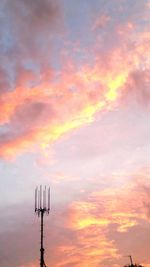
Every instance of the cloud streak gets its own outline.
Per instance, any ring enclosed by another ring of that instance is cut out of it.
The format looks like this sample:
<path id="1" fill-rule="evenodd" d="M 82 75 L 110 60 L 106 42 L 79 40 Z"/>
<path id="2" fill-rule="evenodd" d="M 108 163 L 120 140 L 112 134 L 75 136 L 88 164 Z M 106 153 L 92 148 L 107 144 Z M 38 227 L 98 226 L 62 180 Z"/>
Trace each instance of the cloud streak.
<path id="1" fill-rule="evenodd" d="M 95 267 L 101 265 L 102 267 L 109 266 L 122 266 L 125 261 L 124 256 L 132 250 L 134 254 L 134 258 L 138 260 L 143 259 L 144 266 L 148 267 L 148 244 L 147 236 L 143 235 L 143 227 L 149 227 L 150 218 L 149 205 L 149 194 L 150 190 L 149 175 L 149 170 L 141 171 L 131 175 L 132 179 L 125 185 L 117 188 L 113 185 L 103 189 L 92 190 L 82 195 L 75 200 L 64 202 L 60 200 L 56 203 L 52 203 L 53 207 L 49 216 L 45 222 L 45 242 L 46 252 L 45 257 L 47 265 L 53 265 L 58 267 L 65 266 L 91 266 L 92 263 Z M 31 215 L 31 206 L 25 206 L 23 205 L 15 205 L 16 212 L 12 214 L 12 207 L 7 207 L 7 213 L 5 213 L 5 218 L 1 218 L 1 230 L 0 234 L 3 245 L 1 253 L 2 257 L 1 261 L 4 267 L 22 266 L 29 267 L 33 265 L 37 266 L 38 253 L 39 249 L 38 234 L 39 220 Z M 13 256 L 17 250 L 18 252 L 14 259 Z M 16 233 L 19 238 L 16 241 Z M 141 258 L 139 259 L 139 249 Z M 6 250 L 9 257 L 7 259 Z M 69 187 L 70 191 L 75 192 Z M 23 215 L 19 216 L 22 211 Z M 139 242 L 139 234 L 140 236 L 140 245 Z"/>
<path id="2" fill-rule="evenodd" d="M 104 48 L 99 42 L 99 34 L 97 35 L 96 44 L 91 46 L 91 50 L 95 51 L 93 55 L 93 63 L 82 63 L 80 66 L 76 61 L 74 55 L 68 55 L 65 66 L 61 70 L 50 67 L 47 52 L 53 46 L 50 38 L 60 21 L 58 18 L 60 14 L 60 9 L 57 2 L 49 1 L 24 1 L 18 2 L 17 0 L 12 4 L 10 1 L 2 2 L 2 7 L 9 15 L 8 20 L 9 30 L 13 30 L 13 37 L 6 52 L 2 53 L 2 57 L 5 61 L 5 69 L 1 68 L 1 84 L 2 88 L 0 96 L 0 121 L 2 133 L 0 134 L 1 152 L 1 157 L 11 157 L 21 152 L 32 148 L 35 143 L 44 148 L 58 139 L 63 135 L 71 131 L 93 121 L 96 113 L 102 110 L 109 110 L 115 106 L 121 97 L 128 95 L 133 97 L 134 92 L 138 95 L 137 100 L 148 101 L 148 92 L 149 78 L 148 80 L 150 49 L 149 51 L 150 36 L 146 30 L 137 34 L 136 39 L 134 39 L 134 32 L 137 31 L 136 26 L 130 21 L 115 27 L 113 33 L 116 38 L 117 42 L 110 50 L 106 49 L 103 56 L 101 49 Z M 7 65 L 8 56 L 15 60 L 12 65 Z M 7 24 L 2 16 L 2 27 Z M 108 21 L 102 15 L 102 21 Z M 11 77 L 7 75 L 10 69 Z"/>

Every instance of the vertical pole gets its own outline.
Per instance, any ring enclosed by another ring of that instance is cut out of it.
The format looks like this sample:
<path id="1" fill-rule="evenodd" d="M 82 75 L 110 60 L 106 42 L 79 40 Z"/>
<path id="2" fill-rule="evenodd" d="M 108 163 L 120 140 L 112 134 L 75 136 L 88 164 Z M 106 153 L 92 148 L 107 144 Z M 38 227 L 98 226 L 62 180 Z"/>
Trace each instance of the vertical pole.
<path id="1" fill-rule="evenodd" d="M 42 186 L 40 186 L 40 209 L 42 209 Z"/>
<path id="2" fill-rule="evenodd" d="M 132 256 L 130 255 L 129 255 L 131 266 L 133 266 Z"/>
<path id="3" fill-rule="evenodd" d="M 36 208 L 36 203 L 37 201 L 36 202 L 37 195 L 36 197 L 37 191 L 35 188 L 35 213 L 36 211 L 37 206 Z"/>
<path id="4" fill-rule="evenodd" d="M 44 198 L 43 203 L 43 208 L 46 209 L 46 186 L 44 190 L 44 195 L 43 200 Z"/>
<path id="5" fill-rule="evenodd" d="M 48 190 L 48 212 L 49 214 L 50 206 L 50 187 Z"/>
<path id="6" fill-rule="evenodd" d="M 40 191 L 38 191 L 38 213 L 40 209 Z"/>
<path id="7" fill-rule="evenodd" d="M 41 221 L 41 231 L 40 250 L 40 267 L 46 267 L 44 260 L 44 252 L 45 252 L 44 248 L 44 244 L 43 239 L 44 239 L 43 235 L 44 229 L 44 223 L 43 225 L 44 219 L 44 215 L 45 213 L 49 214 L 50 206 L 50 187 L 46 193 L 46 186 L 42 191 L 42 186 L 39 187 L 41 188 L 36 187 L 35 192 L 35 213 L 40 217 Z M 47 194 L 48 192 L 48 196 Z"/>
<path id="8" fill-rule="evenodd" d="M 41 253 L 40 257 L 41 255 L 40 260 L 40 267 L 44 267 L 44 255 L 43 240 L 43 224 L 44 210 L 41 210 L 41 246 L 40 253 L 41 251 L 40 255 Z"/>

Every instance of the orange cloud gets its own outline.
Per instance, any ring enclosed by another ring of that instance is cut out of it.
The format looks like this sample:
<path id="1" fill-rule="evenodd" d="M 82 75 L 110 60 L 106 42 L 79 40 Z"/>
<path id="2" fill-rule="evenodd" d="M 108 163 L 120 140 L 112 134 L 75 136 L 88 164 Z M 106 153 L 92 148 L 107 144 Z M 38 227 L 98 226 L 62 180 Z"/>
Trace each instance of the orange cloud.
<path id="1" fill-rule="evenodd" d="M 124 256 L 133 251 L 135 262 L 138 258 L 143 266 L 148 266 L 149 262 L 148 250 L 149 248 L 149 223 L 150 219 L 149 206 L 149 191 L 150 193 L 149 171 L 143 171 L 134 175 L 131 183 L 124 186 L 115 188 L 99 189 L 95 192 L 91 193 L 87 193 L 80 199 L 66 205 L 61 201 L 55 203 L 55 211 L 51 213 L 51 217 L 47 222 L 50 220 L 50 225 L 46 223 L 44 245 L 45 243 L 45 261 L 47 265 L 51 265 L 59 267 L 64 266 L 90 267 L 91 266 L 98 267 L 99 265 L 103 267 L 108 266 L 124 266 L 127 260 Z M 30 245 L 30 251 L 32 255 L 32 264 L 25 264 L 20 267 L 31 267 L 32 265 L 38 266 L 38 258 L 37 253 L 39 250 L 39 245 L 37 241 L 37 231 L 33 229 L 35 227 L 26 227 L 22 222 L 26 216 L 26 212 L 20 220 L 20 210 L 23 207 L 18 207 L 18 216 L 16 220 L 21 227 L 13 233 L 10 240 L 10 233 L 8 233 L 8 227 L 6 224 L 6 248 L 2 252 L 6 249 L 13 255 L 12 249 L 14 245 L 14 240 L 16 240 L 16 231 L 19 236 L 23 237 L 25 241 L 23 251 L 27 247 L 26 243 Z M 21 258 L 23 263 L 29 261 L 25 253 Z M 27 234 L 28 230 L 33 241 L 29 242 Z M 18 248 L 20 245 L 19 238 L 15 243 Z M 12 217 L 11 206 L 10 213 L 7 219 Z M 37 221 L 37 228 L 40 222 Z M 36 257 L 37 261 L 33 261 Z"/>
<path id="2" fill-rule="evenodd" d="M 79 266 L 90 267 L 91 265 L 96 266 L 98 266 L 101 262 L 101 266 L 103 266 L 102 263 L 105 259 L 118 258 L 117 250 L 114 245 L 114 241 L 110 241 L 105 237 L 105 233 L 104 233 L 99 229 L 93 226 L 94 227 L 92 227 L 88 229 L 81 229 L 83 230 L 77 232 L 77 238 L 73 245 L 63 246 L 59 247 L 59 251 L 65 259 L 65 260 L 60 261 L 56 266 L 61 266 L 64 264 L 68 265 L 73 263 L 77 266 Z"/>
<path id="3" fill-rule="evenodd" d="M 59 72 L 54 73 L 47 68 L 44 75 L 37 79 L 37 76 L 33 76 L 35 84 L 32 88 L 27 84 L 21 87 L 18 87 L 13 91 L 1 94 L 0 103 L 0 121 L 1 127 L 7 125 L 8 129 L 5 130 L 5 140 L 3 137 L 4 135 L 0 136 L 1 152 L 1 157 L 10 157 L 15 155 L 19 152 L 28 150 L 32 145 L 37 144 L 44 149 L 57 140 L 65 134 L 70 132 L 74 129 L 93 121 L 96 113 L 105 110 L 112 109 L 117 103 L 121 97 L 129 93 L 132 82 L 133 73 L 142 72 L 144 67 L 149 73 L 150 63 L 150 51 L 149 47 L 150 41 L 150 36 L 147 32 L 139 33 L 135 41 L 132 35 L 135 29 L 131 23 L 127 23 L 122 29 L 125 33 L 119 37 L 120 47 L 113 48 L 105 58 L 101 55 L 95 54 L 94 63 L 84 64 L 78 67 L 73 58 L 68 60 L 64 68 Z M 29 74 L 29 81 L 31 81 L 31 76 Z M 142 83 L 147 79 L 145 75 L 145 80 L 140 82 Z"/>
<path id="4" fill-rule="evenodd" d="M 125 257 L 121 253 L 126 253 L 127 249 L 123 252 L 122 247 L 119 247 L 115 239 L 112 239 L 112 231 L 117 236 L 128 234 L 129 231 L 130 235 L 134 228 L 133 234 L 134 236 L 137 227 L 143 227 L 143 224 L 149 223 L 149 216 L 146 209 L 149 202 L 149 182 L 146 182 L 145 188 L 141 185 L 143 185 L 144 174 L 141 173 L 136 175 L 136 178 L 129 184 L 121 188 L 106 189 L 91 193 L 83 201 L 76 201 L 71 204 L 70 208 L 68 226 L 71 230 L 75 232 L 76 242 L 72 241 L 72 246 L 62 247 L 60 248 L 63 253 L 67 252 L 73 254 L 76 259 L 77 265 L 79 260 L 81 266 L 91 266 L 92 263 L 95 267 L 100 263 L 102 267 L 104 261 L 111 259 L 114 263 L 120 261 L 121 257 Z M 132 234 L 131 239 L 133 238 Z"/>

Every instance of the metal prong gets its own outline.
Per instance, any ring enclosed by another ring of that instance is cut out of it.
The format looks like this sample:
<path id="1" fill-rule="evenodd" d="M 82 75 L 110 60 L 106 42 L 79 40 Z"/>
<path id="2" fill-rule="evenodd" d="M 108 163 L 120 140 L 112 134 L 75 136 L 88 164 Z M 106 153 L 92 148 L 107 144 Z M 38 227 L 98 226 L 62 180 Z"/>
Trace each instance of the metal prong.
<path id="1" fill-rule="evenodd" d="M 40 209 L 42 209 L 42 186 L 40 186 Z"/>
<path id="2" fill-rule="evenodd" d="M 37 188 L 36 186 L 35 193 L 35 213 L 37 210 Z"/>
<path id="3" fill-rule="evenodd" d="M 48 193 L 48 212 L 49 214 L 50 206 L 50 188 L 49 186 Z"/>

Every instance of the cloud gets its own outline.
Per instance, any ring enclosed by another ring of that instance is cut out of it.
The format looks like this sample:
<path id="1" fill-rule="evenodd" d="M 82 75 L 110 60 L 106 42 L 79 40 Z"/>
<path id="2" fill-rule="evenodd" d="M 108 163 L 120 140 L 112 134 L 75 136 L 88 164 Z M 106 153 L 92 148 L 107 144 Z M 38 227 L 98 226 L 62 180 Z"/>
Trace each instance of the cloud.
<path id="1" fill-rule="evenodd" d="M 60 28 L 63 29 L 63 20 L 61 16 L 61 10 L 59 1 L 47 0 L 29 1 L 20 0 L 22 1 L 14 0 L 13 5 L 11 0 L 1 0 L 0 6 L 2 13 L 0 20 L 0 32 L 2 37 L 0 47 L 1 45 L 1 51 L 0 56 L 1 60 L 0 67 L 5 73 L 0 84 L 0 98 L 6 98 L 3 92 L 18 91 L 17 88 L 21 86 L 25 87 L 33 82 L 37 83 L 38 78 L 45 73 L 45 68 L 51 65 L 52 40 L 52 36 L 58 32 Z"/>
<path id="2" fill-rule="evenodd" d="M 120 262 L 125 253 L 129 253 L 128 249 L 132 250 L 135 246 L 137 230 L 142 233 L 143 225 L 149 225 L 149 215 L 148 211 L 149 201 L 149 190 L 150 186 L 148 178 L 149 172 L 141 173 L 136 173 L 131 183 L 123 187 L 106 189 L 97 191 L 84 196 L 84 199 L 73 202 L 70 206 L 68 226 L 71 229 L 76 233 L 76 238 L 77 246 L 71 249 L 71 246 L 63 252 L 71 250 L 75 251 L 81 265 L 86 266 L 88 264 L 93 262 L 94 266 L 98 266 L 98 264 L 105 265 L 105 260 L 107 260 L 106 264 L 109 265 L 109 259 L 111 259 L 111 264 L 116 264 Z M 141 260 L 145 258 L 145 252 L 146 242 L 143 237 L 139 246 L 141 253 Z M 126 238 L 132 245 L 127 249 Z M 135 257 L 139 258 L 137 253 L 134 248 Z M 141 252 L 141 247 L 142 245 L 144 248 Z M 126 245 L 121 245 L 124 241 Z M 138 247 L 136 247 L 137 251 Z"/>
<path id="3" fill-rule="evenodd" d="M 45 217 L 45 225 L 44 229 L 45 235 L 44 241 L 45 247 L 45 261 L 47 265 L 53 265 L 58 267 L 63 266 L 71 266 L 72 263 L 76 266 L 100 266 L 115 266 L 115 264 L 122 266 L 125 261 L 124 256 L 133 251 L 135 260 L 138 260 L 144 263 L 144 266 L 148 266 L 149 261 L 148 257 L 149 239 L 149 224 L 150 220 L 149 211 L 149 194 L 150 190 L 149 175 L 149 170 L 142 170 L 131 175 L 132 179 L 126 185 L 117 187 L 113 185 L 109 187 L 101 189 L 97 186 L 97 190 L 93 192 L 92 189 L 71 202 L 70 200 L 66 201 L 53 202 L 50 216 Z M 33 207 L 23 204 L 13 207 L 15 211 L 12 214 L 12 206 L 1 208 L 6 210 L 1 219 L 1 229 L 0 236 L 3 243 L 1 254 L 1 261 L 4 267 L 8 267 L 33 266 L 38 264 L 39 252 L 39 219 L 31 215 Z M 56 191 L 51 199 L 55 198 Z M 62 194 L 62 190 L 58 195 Z"/>
<path id="4" fill-rule="evenodd" d="M 144 70 L 139 70 L 135 71 L 130 75 L 125 88 L 125 92 L 126 96 L 125 99 L 128 99 L 129 102 L 129 98 L 133 100 L 135 103 L 139 103 L 141 105 L 146 107 L 144 108 L 149 108 L 150 97 L 149 86 L 150 84 L 149 69 L 142 69 Z M 127 88 L 127 92 L 126 90 Z"/>
<path id="5" fill-rule="evenodd" d="M 136 94 L 140 95 L 140 99 L 148 99 L 148 75 L 150 66 L 148 59 L 150 55 L 149 47 L 150 37 L 146 30 L 143 32 L 139 31 L 135 39 L 134 34 L 137 30 L 137 26 L 132 20 L 123 22 L 118 26 L 114 26 L 113 35 L 114 44 L 110 47 L 105 46 L 100 44 L 98 37 L 92 45 L 92 51 L 93 58 L 92 62 L 78 64 L 73 54 L 69 54 L 61 69 L 52 68 L 49 61 L 49 50 L 52 44 L 50 36 L 55 33 L 55 30 L 60 21 L 59 15 L 60 13 L 59 2 L 47 1 L 30 1 L 22 1 L 20 2 L 16 0 L 13 5 L 10 1 L 6 1 L 2 7 L 7 10 L 8 25 L 12 28 L 14 33 L 11 42 L 7 48 L 6 39 L 3 47 L 8 49 L 2 54 L 2 58 L 5 62 L 5 69 L 1 69 L 2 75 L 7 69 L 7 73 L 2 80 L 2 87 L 6 88 L 7 84 L 12 83 L 7 90 L 2 90 L 0 97 L 0 121 L 2 134 L 0 135 L 1 151 L 1 157 L 8 158 L 29 149 L 38 144 L 40 147 L 45 148 L 57 140 L 62 136 L 83 125 L 93 122 L 97 112 L 110 110 L 117 106 L 121 98 L 128 96 L 135 99 Z M 9 57 L 14 60 L 12 64 L 8 64 Z M 3 25 L 8 26 L 3 17 Z M 108 35 L 112 38 L 112 34 Z M 17 11 L 19 15 L 16 16 Z"/>
<path id="6" fill-rule="evenodd" d="M 5 11 L 5 15 L 7 20 L 7 25 L 5 20 L 2 15 L 2 21 L 1 28 L 9 26 L 7 30 L 9 31 L 11 40 L 11 49 L 9 49 L 9 54 L 18 58 L 21 62 L 26 58 L 22 58 L 19 56 L 29 56 L 33 59 L 33 56 L 38 56 L 38 61 L 39 59 L 38 53 L 42 52 L 43 45 L 42 41 L 46 44 L 50 44 L 49 39 L 54 29 L 56 30 L 59 23 L 58 17 L 60 16 L 59 1 L 45 0 L 40 0 L 36 1 L 34 0 L 30 1 L 20 0 L 22 1 L 15 0 L 12 5 L 12 1 L 8 0 L 6 1 L 1 1 L 1 6 L 3 11 Z"/>

